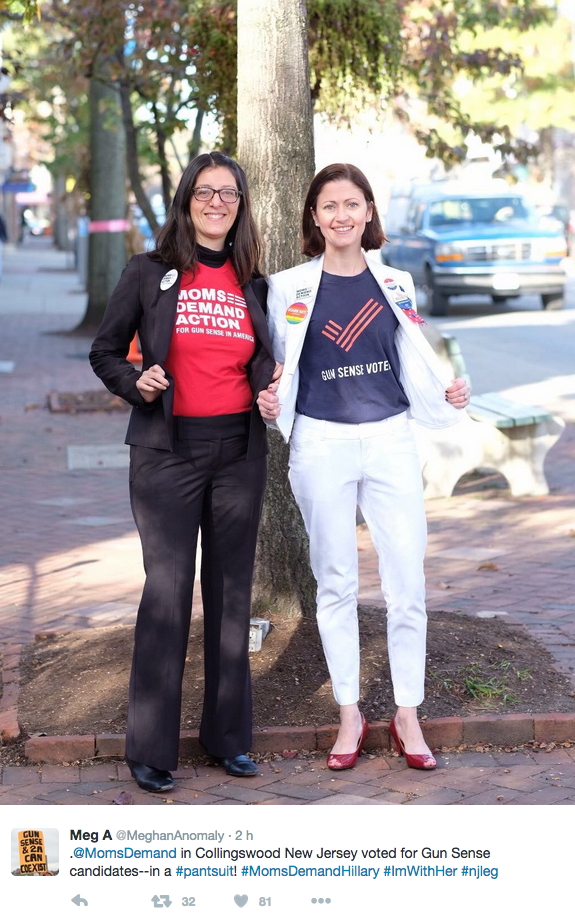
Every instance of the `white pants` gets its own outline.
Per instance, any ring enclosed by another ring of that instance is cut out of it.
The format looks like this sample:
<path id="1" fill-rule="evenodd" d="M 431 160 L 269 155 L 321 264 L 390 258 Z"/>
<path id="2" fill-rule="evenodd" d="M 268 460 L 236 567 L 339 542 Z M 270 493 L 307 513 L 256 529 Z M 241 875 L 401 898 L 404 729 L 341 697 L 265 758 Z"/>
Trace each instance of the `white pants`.
<path id="1" fill-rule="evenodd" d="M 387 605 L 387 627 L 389 658 L 396 706 L 418 706 L 423 698 L 426 632 L 425 590 L 423 565 L 426 543 L 426 526 L 420 465 L 413 435 L 404 413 L 382 421 L 355 425 L 329 422 L 297 415 L 290 444 L 290 482 L 309 536 L 311 566 L 317 582 L 317 621 L 336 700 L 341 705 L 357 703 L 359 696 L 359 643 L 357 609 L 358 583 L 358 557 L 356 535 L 356 505 L 360 507 L 378 555 L 383 594 Z"/>

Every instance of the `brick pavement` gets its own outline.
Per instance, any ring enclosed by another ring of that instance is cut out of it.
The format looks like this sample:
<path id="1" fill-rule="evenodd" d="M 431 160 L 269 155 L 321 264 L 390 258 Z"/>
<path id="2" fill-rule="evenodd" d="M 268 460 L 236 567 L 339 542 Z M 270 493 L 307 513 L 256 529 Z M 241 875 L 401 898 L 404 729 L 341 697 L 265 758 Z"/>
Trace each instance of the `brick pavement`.
<path id="1" fill-rule="evenodd" d="M 406 769 L 402 759 L 392 756 L 364 755 L 352 771 L 337 775 L 325 768 L 325 760 L 314 757 L 274 758 L 259 763 L 259 775 L 251 779 L 228 779 L 220 768 L 199 764 L 182 766 L 175 774 L 177 785 L 170 793 L 150 795 L 139 790 L 131 780 L 126 765 L 116 762 L 80 765 L 4 766 L 0 789 L 0 805 L 49 805 L 60 804 L 111 805 L 123 791 L 132 797 L 126 804 L 303 805 L 528 805 L 575 805 L 575 749 L 557 747 L 549 750 L 534 750 L 452 753 L 439 755 L 437 770 L 429 772 Z"/>
<path id="2" fill-rule="evenodd" d="M 132 622 L 143 578 L 139 545 L 130 513 L 125 469 L 68 470 L 66 447 L 74 445 L 121 445 L 127 420 L 123 413 L 51 414 L 45 400 L 51 390 L 76 392 L 100 387 L 87 362 L 90 340 L 69 334 L 82 316 L 85 300 L 68 256 L 52 250 L 48 240 L 32 240 L 20 249 L 5 247 L 5 273 L 0 284 L 0 469 L 4 486 L 0 500 L 0 649 L 4 651 L 0 732 L 16 714 L 18 650 L 39 632 Z M 510 499 L 506 490 L 473 491 L 469 485 L 452 499 L 428 501 L 429 547 L 426 566 L 429 610 L 459 610 L 470 614 L 497 615 L 522 624 L 552 653 L 558 667 L 573 678 L 575 671 L 575 594 L 573 482 L 575 427 L 572 423 L 548 456 L 547 470 L 552 495 L 544 498 Z M 460 801 L 489 797 L 497 788 L 501 803 L 543 796 L 560 802 L 573 796 L 546 775 L 561 754 L 573 789 L 573 750 L 557 750 L 557 754 L 516 753 L 511 775 L 525 777 L 525 767 L 537 766 L 530 788 L 498 789 L 510 783 L 496 753 L 481 755 L 492 759 L 479 767 L 476 753 L 453 754 L 442 770 L 428 776 L 401 768 L 402 761 L 376 756 L 343 780 L 324 776 L 325 794 L 312 783 L 294 782 L 294 761 L 278 763 L 283 780 L 248 786 L 257 801 L 296 801 L 291 793 L 302 785 L 314 790 L 313 801 L 336 797 L 339 803 L 366 797 L 357 787 L 368 786 L 369 800 L 417 802 Z M 121 786 L 123 767 L 111 764 L 104 767 L 114 778 L 109 789 L 100 790 L 83 768 L 57 767 L 3 768 L 0 801 L 36 800 L 61 794 L 98 800 Z M 225 801 L 219 771 L 191 766 L 178 786 L 178 796 L 209 796 L 215 801 Z M 361 603 L 381 603 L 377 566 L 368 533 L 360 528 Z M 312 776 L 306 760 L 296 776 Z"/>

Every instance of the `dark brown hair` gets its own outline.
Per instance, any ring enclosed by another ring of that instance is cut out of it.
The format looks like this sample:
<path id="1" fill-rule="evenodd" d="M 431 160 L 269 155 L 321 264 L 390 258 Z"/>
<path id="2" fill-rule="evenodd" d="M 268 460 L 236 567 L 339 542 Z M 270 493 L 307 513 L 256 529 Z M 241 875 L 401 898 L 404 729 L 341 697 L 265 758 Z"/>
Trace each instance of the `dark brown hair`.
<path id="1" fill-rule="evenodd" d="M 194 271 L 198 261 L 197 245 L 194 225 L 190 213 L 190 201 L 199 173 L 206 168 L 224 167 L 230 170 L 236 181 L 238 189 L 241 193 L 237 217 L 225 241 L 240 284 L 245 284 L 254 276 L 260 276 L 259 266 L 261 245 L 258 231 L 252 216 L 249 191 L 245 173 L 236 161 L 221 152 L 216 151 L 196 156 L 188 165 L 182 175 L 167 215 L 166 222 L 157 234 L 155 249 L 149 253 L 150 259 L 163 261 L 182 271 Z"/>
<path id="2" fill-rule="evenodd" d="M 302 252 L 308 256 L 317 256 L 325 252 L 325 240 L 320 230 L 315 223 L 313 217 L 319 195 L 326 184 L 333 181 L 347 180 L 353 183 L 363 194 L 367 203 L 372 205 L 373 211 L 372 218 L 366 225 L 361 242 L 362 248 L 368 251 L 379 249 L 385 240 L 384 234 L 371 186 L 363 173 L 353 164 L 337 163 L 325 167 L 315 176 L 311 183 L 305 200 L 302 218 Z"/>

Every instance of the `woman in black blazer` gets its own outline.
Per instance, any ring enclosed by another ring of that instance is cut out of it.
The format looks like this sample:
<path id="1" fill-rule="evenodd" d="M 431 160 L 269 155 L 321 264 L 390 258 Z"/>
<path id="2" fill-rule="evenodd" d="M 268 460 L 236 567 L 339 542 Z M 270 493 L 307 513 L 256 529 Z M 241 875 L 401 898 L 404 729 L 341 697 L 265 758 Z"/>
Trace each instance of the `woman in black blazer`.
<path id="1" fill-rule="evenodd" d="M 130 444 L 130 498 L 142 545 L 146 579 L 136 625 L 126 741 L 126 760 L 139 787 L 153 792 L 173 788 L 172 772 L 178 760 L 182 680 L 190 622 L 198 530 L 202 546 L 201 584 L 204 613 L 205 694 L 199 741 L 231 776 L 255 776 L 257 766 L 245 755 L 251 745 L 251 690 L 248 652 L 251 593 L 255 547 L 267 471 L 267 437 L 255 399 L 276 375 L 265 315 L 267 285 L 259 272 L 260 243 L 251 212 L 246 176 L 237 162 L 218 152 L 197 156 L 184 171 L 154 251 L 131 258 L 111 298 L 90 354 L 91 365 L 108 389 L 133 405 L 125 443 Z M 142 353 L 142 372 L 137 371 L 125 357 L 137 332 Z"/>

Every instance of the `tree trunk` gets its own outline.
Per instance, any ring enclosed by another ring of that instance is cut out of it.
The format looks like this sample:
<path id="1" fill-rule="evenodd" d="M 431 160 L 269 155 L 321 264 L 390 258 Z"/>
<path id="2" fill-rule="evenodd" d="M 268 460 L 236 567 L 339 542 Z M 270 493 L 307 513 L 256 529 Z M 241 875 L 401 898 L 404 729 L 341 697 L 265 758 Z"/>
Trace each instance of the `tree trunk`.
<path id="1" fill-rule="evenodd" d="M 59 173 L 53 176 L 54 193 L 53 198 L 54 219 L 53 236 L 55 246 L 61 251 L 69 251 L 72 247 L 69 240 L 69 220 L 68 197 L 66 191 L 66 177 L 64 173 Z"/>
<path id="2" fill-rule="evenodd" d="M 313 124 L 309 77 L 305 0 L 238 0 L 238 158 L 248 175 L 256 220 L 261 230 L 264 247 L 264 266 L 266 273 L 276 272 L 302 261 L 299 240 L 301 210 L 306 190 L 314 171 Z M 315 584 L 309 565 L 307 536 L 287 479 L 287 446 L 272 432 L 269 481 L 260 531 L 254 595 L 255 610 L 303 611 L 306 615 L 315 610 Z"/>
<path id="3" fill-rule="evenodd" d="M 165 212 L 167 212 L 171 203 L 172 195 L 171 182 L 167 157 L 166 152 L 166 141 L 167 139 L 156 104 L 152 104 L 152 110 L 154 117 L 154 124 L 157 140 L 158 162 L 160 168 L 160 172 L 162 189 L 162 195 Z"/>
<path id="4" fill-rule="evenodd" d="M 190 160 L 199 154 L 201 145 L 201 135 L 203 122 L 205 114 L 206 114 L 204 109 L 198 105 L 196 112 L 196 117 L 191 140 L 189 146 L 189 156 Z"/>
<path id="5" fill-rule="evenodd" d="M 90 180 L 91 184 L 90 211 L 90 222 L 124 221 L 126 217 L 126 145 L 119 90 L 117 86 L 105 81 L 105 65 L 99 73 L 92 76 L 90 83 Z M 89 244 L 88 289 L 88 303 L 86 313 L 80 325 L 79 330 L 91 330 L 99 325 L 110 296 L 126 263 L 125 230 L 103 230 L 90 231 Z"/>
<path id="6" fill-rule="evenodd" d="M 313 125 L 308 62 L 305 0 L 269 0 L 264 4 L 257 0 L 238 0 L 238 157 L 248 176 L 255 212 L 264 244 L 264 265 L 267 273 L 279 271 L 302 261 L 299 236 L 303 200 L 314 171 Z"/>
<path id="7" fill-rule="evenodd" d="M 136 201 L 148 223 L 153 233 L 159 228 L 156 216 L 142 182 L 137 145 L 136 128 L 134 121 L 130 87 L 127 79 L 120 82 L 120 95 L 124 128 L 126 139 L 126 160 L 131 189 L 134 194 Z"/>
<path id="8" fill-rule="evenodd" d="M 554 161 L 555 147 L 555 129 L 551 127 L 540 129 L 539 136 L 539 143 L 541 151 L 538 161 L 543 172 L 545 182 L 552 188 L 555 178 L 555 165 Z"/>

